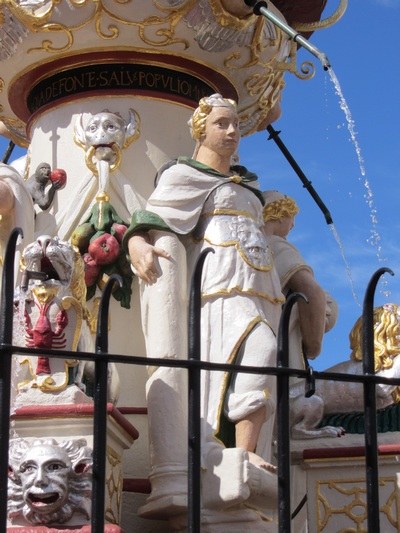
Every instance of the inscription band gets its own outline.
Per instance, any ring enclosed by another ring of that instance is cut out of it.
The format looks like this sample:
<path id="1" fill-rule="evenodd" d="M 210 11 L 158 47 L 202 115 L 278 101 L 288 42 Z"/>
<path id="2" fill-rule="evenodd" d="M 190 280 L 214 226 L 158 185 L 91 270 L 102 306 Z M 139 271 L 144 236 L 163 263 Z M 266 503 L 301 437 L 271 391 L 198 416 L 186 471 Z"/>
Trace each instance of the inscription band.
<path id="1" fill-rule="evenodd" d="M 190 74 L 158 66 L 142 64 L 119 63 L 115 64 L 107 63 L 82 66 L 59 72 L 37 83 L 30 91 L 27 100 L 28 110 L 33 113 L 42 107 L 63 98 L 72 96 L 82 93 L 97 91 L 148 92 L 161 93 L 187 100 L 189 104 L 197 104 L 200 99 L 217 91 L 214 88 L 202 80 Z"/>

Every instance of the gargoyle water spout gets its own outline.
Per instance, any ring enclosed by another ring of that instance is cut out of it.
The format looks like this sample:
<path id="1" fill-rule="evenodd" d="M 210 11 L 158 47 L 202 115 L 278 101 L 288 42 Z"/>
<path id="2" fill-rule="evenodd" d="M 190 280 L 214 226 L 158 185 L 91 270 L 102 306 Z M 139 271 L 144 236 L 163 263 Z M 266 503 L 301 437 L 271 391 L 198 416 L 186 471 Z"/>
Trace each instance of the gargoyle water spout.
<path id="1" fill-rule="evenodd" d="M 300 45 L 316 57 L 318 58 L 325 70 L 330 69 L 331 65 L 326 55 L 313 45 L 298 32 L 288 25 L 281 19 L 268 9 L 268 3 L 264 0 L 259 1 L 257 0 L 244 0 L 245 4 L 252 8 L 255 15 L 262 15 L 269 20 L 288 35 L 292 40 Z"/>

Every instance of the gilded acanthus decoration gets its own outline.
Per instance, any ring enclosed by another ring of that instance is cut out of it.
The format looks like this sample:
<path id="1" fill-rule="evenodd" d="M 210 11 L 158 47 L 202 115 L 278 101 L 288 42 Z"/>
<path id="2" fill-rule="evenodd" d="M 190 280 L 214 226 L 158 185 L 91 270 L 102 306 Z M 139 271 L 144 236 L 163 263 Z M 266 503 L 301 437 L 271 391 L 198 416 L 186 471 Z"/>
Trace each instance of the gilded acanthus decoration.
<path id="1" fill-rule="evenodd" d="M 73 33 L 94 22 L 97 35 L 103 39 L 110 40 L 118 38 L 121 31 L 117 24 L 137 27 L 141 39 L 145 44 L 153 46 L 169 46 L 173 44 L 182 44 L 185 49 L 190 45 L 186 40 L 175 36 L 177 25 L 186 14 L 195 4 L 195 0 L 190 0 L 178 9 L 162 7 L 156 4 L 159 11 L 167 14 L 163 16 L 150 16 L 138 21 L 120 15 L 122 5 L 132 3 L 132 0 L 114 0 L 115 11 L 106 6 L 103 0 L 96 2 L 89 0 L 77 0 L 71 1 L 71 5 L 81 9 L 89 8 L 91 12 L 87 15 L 84 11 L 84 18 L 74 25 L 70 22 L 68 26 L 63 24 L 61 15 L 57 8 L 58 0 L 40 1 L 6 0 L 6 4 L 12 14 L 27 28 L 33 33 L 46 32 L 52 32 L 65 35 L 66 41 L 61 45 L 56 46 L 52 40 L 43 40 L 40 48 L 31 48 L 29 52 L 42 50 L 51 53 L 65 52 L 71 48 L 74 43 Z M 154 30 L 154 37 L 150 37 L 147 33 L 149 29 Z M 130 10 L 132 14 L 137 15 L 137 10 Z M 111 23 L 106 20 L 107 16 L 111 19 Z"/>
<path id="2" fill-rule="evenodd" d="M 264 17 L 256 17 L 250 9 L 237 0 L 155 0 L 149 2 L 134 0 L 71 0 L 64 2 L 57 0 L 4 0 L 0 9 L 3 25 L 0 19 L 0 41 L 8 44 L 0 48 L 0 61 L 8 62 L 15 52 L 23 49 L 28 59 L 23 67 L 25 76 L 44 61 L 59 60 L 61 53 L 65 59 L 94 51 L 102 53 L 115 49 L 146 54 L 150 65 L 154 54 L 172 58 L 176 63 L 176 56 L 181 56 L 197 65 L 204 65 L 218 71 L 235 87 L 238 97 L 242 133 L 246 135 L 260 129 L 278 100 L 280 91 L 284 85 L 283 76 L 287 70 L 302 79 L 309 79 L 314 73 L 314 66 L 309 62 L 304 62 L 299 68 L 296 64 L 296 47 L 280 29 Z M 0 118 L 11 132 L 18 144 L 26 143 L 25 124 L 13 123 L 16 118 L 10 111 L 23 120 L 24 104 L 8 109 L 1 101 Z M 340 0 L 340 5 L 336 13 L 325 20 L 323 24 L 331 24 L 341 16 L 348 0 Z M 8 75 L 3 79 L 7 89 L 17 82 Z M 271 1 L 269 9 L 279 12 Z M 25 114 L 32 113 L 29 108 Z"/>
<path id="3" fill-rule="evenodd" d="M 27 148 L 29 144 L 25 138 L 25 124 L 21 120 L 9 117 L 4 115 L 0 115 L 0 121 L 5 125 L 7 129 L 11 139 L 17 144 L 26 148 Z M 0 113 L 3 113 L 4 110 L 2 105 L 0 105 Z"/>
<path id="4" fill-rule="evenodd" d="M 300 71 L 296 63 L 297 51 L 297 46 L 296 42 L 292 41 L 290 51 L 288 58 L 285 62 L 276 63 L 276 68 L 283 72 L 287 71 L 293 74 L 300 79 L 305 80 L 311 79 L 315 74 L 315 65 L 310 61 L 304 61 L 300 66 Z"/>

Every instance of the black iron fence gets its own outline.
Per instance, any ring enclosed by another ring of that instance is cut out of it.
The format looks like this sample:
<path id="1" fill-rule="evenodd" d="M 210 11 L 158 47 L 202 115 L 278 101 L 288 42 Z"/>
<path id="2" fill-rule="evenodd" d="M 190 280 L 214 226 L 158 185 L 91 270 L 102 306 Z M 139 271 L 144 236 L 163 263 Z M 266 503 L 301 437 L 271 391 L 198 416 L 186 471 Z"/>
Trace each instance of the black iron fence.
<path id="1" fill-rule="evenodd" d="M 200 370 L 276 375 L 277 381 L 277 406 L 278 516 L 280 533 L 289 533 L 291 528 L 289 403 L 289 377 L 294 376 L 306 379 L 306 395 L 313 395 L 316 379 L 363 383 L 364 389 L 365 445 L 368 531 L 376 533 L 380 532 L 379 507 L 376 409 L 375 386 L 380 383 L 399 386 L 400 379 L 380 377 L 374 374 L 373 303 L 376 286 L 381 275 L 387 273 L 394 274 L 389 268 L 381 268 L 373 275 L 366 291 L 363 308 L 363 375 L 356 375 L 315 371 L 309 366 L 304 370 L 288 368 L 288 328 L 291 308 L 297 299 L 305 297 L 298 293 L 292 294 L 284 305 L 279 328 L 277 366 L 265 368 L 204 362 L 200 360 L 200 284 L 202 267 L 207 250 L 200 258 L 192 280 L 189 319 L 189 352 L 187 360 L 151 358 L 152 365 L 187 369 L 189 380 L 188 407 L 189 411 L 188 424 L 188 511 L 187 528 L 190 533 L 201 532 L 200 456 Z M 104 533 L 106 431 L 107 375 L 109 362 L 147 366 L 149 361 L 146 357 L 121 355 L 108 353 L 108 319 L 109 301 L 114 283 L 119 283 L 119 276 L 112 276 L 104 289 L 99 309 L 95 353 L 40 349 L 40 355 L 55 357 L 95 361 L 94 418 L 93 427 L 93 489 L 91 523 L 91 533 Z M 0 325 L 0 533 L 7 533 L 7 522 L 8 448 L 9 444 L 10 410 L 11 361 L 13 353 L 39 355 L 38 350 L 12 345 L 14 277 L 14 259 L 16 243 L 21 231 L 15 228 L 11 236 L 4 256 Z"/>

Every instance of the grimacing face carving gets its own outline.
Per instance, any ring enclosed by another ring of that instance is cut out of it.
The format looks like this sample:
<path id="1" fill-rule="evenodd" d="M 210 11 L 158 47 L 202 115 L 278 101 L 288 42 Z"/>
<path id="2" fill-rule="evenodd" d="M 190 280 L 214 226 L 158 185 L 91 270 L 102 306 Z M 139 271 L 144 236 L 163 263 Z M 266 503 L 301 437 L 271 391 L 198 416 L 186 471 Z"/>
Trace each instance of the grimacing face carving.
<path id="1" fill-rule="evenodd" d="M 115 143 L 121 148 L 123 147 L 125 139 L 125 121 L 120 117 L 114 114 L 106 112 L 103 112 L 92 117 L 85 129 L 85 138 L 87 146 L 93 146 L 97 147 L 106 145 L 109 146 Z"/>
<path id="2" fill-rule="evenodd" d="M 86 444 L 86 440 L 82 439 L 66 441 L 59 444 L 53 439 L 38 439 L 30 443 L 22 439 L 12 439 L 10 443 L 8 502 L 8 518 L 11 519 L 23 516 L 28 523 L 34 525 L 41 525 L 68 522 L 74 513 L 82 513 L 86 519 L 90 519 L 91 489 L 92 451 Z"/>
<path id="3" fill-rule="evenodd" d="M 127 122 L 118 114 L 105 110 L 92 116 L 84 127 L 81 115 L 78 119 L 75 126 L 76 141 L 87 150 L 92 147 L 95 149 L 104 148 L 111 148 L 116 145 L 119 149 L 123 149 L 137 139 L 140 133 L 140 120 L 138 115 L 133 109 L 129 109 L 129 122 Z"/>

